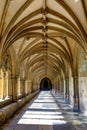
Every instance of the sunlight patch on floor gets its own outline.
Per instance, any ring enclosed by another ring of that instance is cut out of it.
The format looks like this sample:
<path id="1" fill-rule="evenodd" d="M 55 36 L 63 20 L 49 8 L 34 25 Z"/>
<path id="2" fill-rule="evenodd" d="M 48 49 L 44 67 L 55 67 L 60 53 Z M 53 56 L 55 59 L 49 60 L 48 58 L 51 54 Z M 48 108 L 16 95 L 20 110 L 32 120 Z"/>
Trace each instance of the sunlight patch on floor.
<path id="1" fill-rule="evenodd" d="M 49 93 L 51 92 L 48 92 L 44 91 L 46 92 L 41 92 L 39 96 L 38 96 L 36 100 L 34 100 L 34 101 L 28 108 L 25 112 L 22 117 L 18 122 L 18 124 L 29 124 L 27 125 L 32 124 L 36 124 L 40 125 L 38 124 L 47 125 L 57 125 L 55 124 L 59 125 L 63 125 L 61 124 L 65 125 L 67 123 L 64 119 L 64 117 L 63 117 L 61 112 L 57 111 L 59 110 L 58 106 L 55 101 L 51 94 Z"/>
<path id="2" fill-rule="evenodd" d="M 59 115 L 63 113 L 59 112 L 54 111 L 56 112 L 48 111 L 50 112 L 42 111 L 26 111 L 25 114 L 32 114 L 36 115 L 40 114 L 47 115 Z"/>
<path id="3" fill-rule="evenodd" d="M 44 120 L 38 119 L 20 119 L 18 123 L 19 124 L 29 124 L 27 125 L 31 124 L 35 125 L 36 124 L 41 125 L 39 124 L 46 125 L 57 125 L 55 124 L 59 125 L 63 125 L 67 123 L 66 121 L 62 120 L 52 120 L 42 119 Z"/>

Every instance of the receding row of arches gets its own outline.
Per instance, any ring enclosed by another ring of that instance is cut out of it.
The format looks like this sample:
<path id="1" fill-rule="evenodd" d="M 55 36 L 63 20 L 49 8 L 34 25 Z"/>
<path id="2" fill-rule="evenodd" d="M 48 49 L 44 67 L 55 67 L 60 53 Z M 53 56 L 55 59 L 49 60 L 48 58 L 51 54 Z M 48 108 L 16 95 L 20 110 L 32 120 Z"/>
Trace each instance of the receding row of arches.
<path id="1" fill-rule="evenodd" d="M 50 79 L 46 78 L 45 78 L 41 80 L 40 86 L 40 90 L 46 91 L 45 90 L 47 91 L 52 90 L 52 83 Z"/>
<path id="2" fill-rule="evenodd" d="M 86 98 L 87 95 L 82 93 L 84 90 L 86 93 L 87 62 L 86 63 L 87 55 L 87 30 L 85 0 L 79 0 L 76 4 L 74 0 L 22 0 L 18 1 L 14 0 L 4 0 L 0 5 L 0 11 L 1 9 L 0 18 L 0 87 L 0 98 L 4 100 L 6 96 L 10 97 L 13 103 L 14 102 L 21 98 L 25 97 L 30 94 L 36 91 L 42 90 L 46 91 L 55 89 L 55 92 L 60 92 L 64 97 L 66 99 L 71 102 L 73 106 L 77 105 L 79 110 L 80 103 L 83 103 L 83 105 L 87 110 L 86 101 L 84 98 L 80 99 L 81 95 Z M 77 7 L 79 11 L 76 10 Z M 3 93 L 5 89 L 5 94 Z M 83 16 L 83 20 L 82 17 L 80 17 Z M 14 11 L 13 9 L 14 6 Z"/>

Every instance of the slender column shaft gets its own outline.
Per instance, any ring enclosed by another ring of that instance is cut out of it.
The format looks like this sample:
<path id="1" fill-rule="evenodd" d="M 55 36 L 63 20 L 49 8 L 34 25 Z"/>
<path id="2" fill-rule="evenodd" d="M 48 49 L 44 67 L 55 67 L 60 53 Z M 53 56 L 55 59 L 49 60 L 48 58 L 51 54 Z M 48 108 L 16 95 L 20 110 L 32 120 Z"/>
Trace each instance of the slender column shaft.
<path id="1" fill-rule="evenodd" d="M 21 80 L 21 84 L 22 94 L 23 98 L 25 95 L 25 80 Z"/>
<path id="2" fill-rule="evenodd" d="M 74 76 L 73 78 L 74 90 L 74 110 L 78 110 L 76 111 L 80 110 L 79 101 L 79 94 L 78 81 L 78 76 Z"/>
<path id="3" fill-rule="evenodd" d="M 13 76 L 11 77 L 12 81 L 12 101 L 15 102 L 17 101 L 17 94 L 18 82 L 17 83 L 18 79 L 18 76 Z"/>
<path id="4" fill-rule="evenodd" d="M 0 87 L 1 93 L 1 99 L 4 99 L 4 74 L 2 69 L 1 68 L 0 80 L 1 89 Z"/>
<path id="5" fill-rule="evenodd" d="M 69 78 L 66 78 L 65 81 L 65 97 L 68 102 L 69 102 Z"/>
<path id="6" fill-rule="evenodd" d="M 5 94 L 6 98 L 10 98 L 9 91 L 10 90 L 9 87 L 10 89 L 9 83 L 10 79 L 9 81 L 9 76 L 7 70 L 5 73 L 5 82 L 6 92 L 6 96 Z"/>

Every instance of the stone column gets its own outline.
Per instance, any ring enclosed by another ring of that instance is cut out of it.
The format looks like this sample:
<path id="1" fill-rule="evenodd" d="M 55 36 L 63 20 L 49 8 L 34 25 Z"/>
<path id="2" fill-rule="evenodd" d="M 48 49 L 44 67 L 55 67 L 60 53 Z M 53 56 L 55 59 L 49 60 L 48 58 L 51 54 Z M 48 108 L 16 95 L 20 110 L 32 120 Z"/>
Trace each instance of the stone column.
<path id="1" fill-rule="evenodd" d="M 33 92 L 32 90 L 33 93 L 35 90 L 35 83 L 33 83 L 35 82 L 31 83 Z"/>
<path id="2" fill-rule="evenodd" d="M 5 81 L 6 93 L 6 99 L 9 99 L 10 98 L 9 93 L 9 76 L 7 70 L 5 73 Z"/>
<path id="3" fill-rule="evenodd" d="M 36 91 L 36 84 L 35 82 L 33 87 L 34 91 Z"/>
<path id="4" fill-rule="evenodd" d="M 25 80 L 23 79 L 21 79 L 21 87 L 22 93 L 22 97 L 25 97 L 26 93 L 25 95 Z"/>
<path id="5" fill-rule="evenodd" d="M 63 96 L 64 90 L 64 82 L 62 78 L 61 83 L 61 93 Z"/>
<path id="6" fill-rule="evenodd" d="M 32 81 L 31 82 L 31 93 L 35 92 L 34 91 L 34 85 Z"/>
<path id="7" fill-rule="evenodd" d="M 29 79 L 28 84 L 29 93 L 32 93 L 33 91 L 32 80 L 31 82 Z"/>
<path id="8" fill-rule="evenodd" d="M 28 95 L 29 93 L 28 85 L 28 81 L 26 79 L 25 84 L 25 94 Z"/>
<path id="9" fill-rule="evenodd" d="M 57 90 L 59 94 L 60 92 L 60 81 L 58 79 L 57 86 Z"/>
<path id="10" fill-rule="evenodd" d="M 37 82 L 37 90 L 39 90 L 39 86 Z"/>
<path id="11" fill-rule="evenodd" d="M 58 94 L 58 82 L 56 82 L 55 85 L 55 93 Z"/>
<path id="12" fill-rule="evenodd" d="M 22 98 L 22 90 L 20 77 L 18 77 L 17 83 L 18 81 L 17 93 L 18 98 Z"/>
<path id="13" fill-rule="evenodd" d="M 8 94 L 11 100 L 12 98 L 12 83 L 13 85 L 12 81 L 12 77 L 10 73 L 8 79 L 8 85 L 9 89 L 8 93 L 9 92 Z"/>
<path id="14" fill-rule="evenodd" d="M 66 89 L 65 78 L 64 81 L 64 100 L 66 97 Z"/>
<path id="15" fill-rule="evenodd" d="M 65 99 L 66 103 L 69 103 L 69 78 L 66 78 L 65 81 Z"/>
<path id="16" fill-rule="evenodd" d="M 55 93 L 58 94 L 58 82 L 56 82 L 55 85 Z"/>
<path id="17" fill-rule="evenodd" d="M 0 91 L 1 91 L 0 95 L 1 99 L 4 99 L 4 73 L 2 69 L 0 71 Z"/>
<path id="18" fill-rule="evenodd" d="M 36 83 L 36 92 L 38 89 L 38 83 Z"/>
<path id="19" fill-rule="evenodd" d="M 12 102 L 16 102 L 17 100 L 17 94 L 18 82 L 18 76 L 14 76 L 16 75 L 12 76 L 11 75 L 12 85 Z"/>
<path id="20" fill-rule="evenodd" d="M 29 87 L 29 80 L 27 80 L 27 93 L 30 94 L 31 92 L 30 88 Z"/>
<path id="21" fill-rule="evenodd" d="M 78 81 L 78 76 L 74 76 L 73 78 L 74 90 L 74 95 L 73 99 L 74 97 L 74 102 L 73 111 L 80 111 L 79 100 L 79 94 Z"/>
<path id="22" fill-rule="evenodd" d="M 57 87 L 55 82 L 54 84 L 54 89 L 55 95 L 57 92 Z"/>

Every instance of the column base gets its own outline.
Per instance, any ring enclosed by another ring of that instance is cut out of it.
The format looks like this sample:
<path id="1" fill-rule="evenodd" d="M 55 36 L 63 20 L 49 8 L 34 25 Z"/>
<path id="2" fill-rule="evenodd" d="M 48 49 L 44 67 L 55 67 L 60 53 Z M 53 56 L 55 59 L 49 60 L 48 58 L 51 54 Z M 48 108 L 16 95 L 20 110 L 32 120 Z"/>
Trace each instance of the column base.
<path id="1" fill-rule="evenodd" d="M 87 111 L 86 109 L 83 113 L 83 115 L 87 117 Z"/>
<path id="2" fill-rule="evenodd" d="M 30 93 L 25 93 L 26 96 L 30 95 L 28 94 Z"/>
<path id="3" fill-rule="evenodd" d="M 78 109 L 78 104 L 74 104 L 73 108 L 73 112 L 81 112 L 79 108 Z"/>
<path id="4" fill-rule="evenodd" d="M 18 99 L 22 98 L 22 94 L 20 92 L 17 96 Z"/>
<path id="5" fill-rule="evenodd" d="M 26 95 L 24 92 L 23 97 L 23 98 L 27 96 Z"/>
<path id="6" fill-rule="evenodd" d="M 0 101 L 4 101 L 4 98 L 0 98 Z"/>
<path id="7" fill-rule="evenodd" d="M 67 97 L 65 100 L 65 103 L 69 104 L 70 102 L 70 101 Z"/>
<path id="8" fill-rule="evenodd" d="M 10 96 L 6 96 L 5 99 L 11 99 Z"/>

